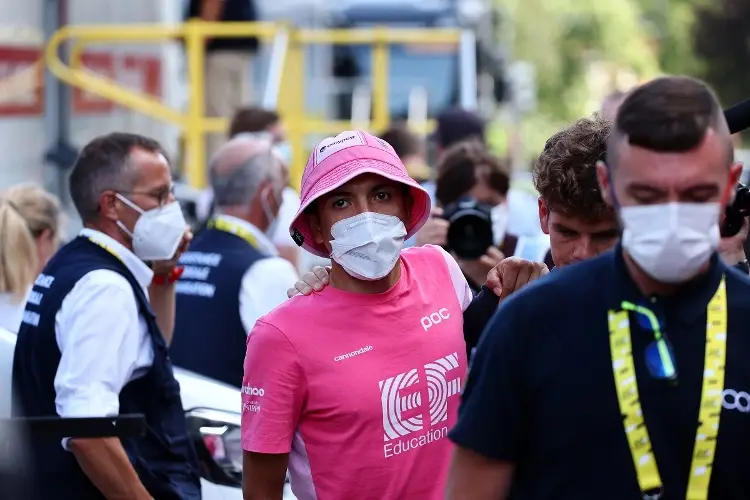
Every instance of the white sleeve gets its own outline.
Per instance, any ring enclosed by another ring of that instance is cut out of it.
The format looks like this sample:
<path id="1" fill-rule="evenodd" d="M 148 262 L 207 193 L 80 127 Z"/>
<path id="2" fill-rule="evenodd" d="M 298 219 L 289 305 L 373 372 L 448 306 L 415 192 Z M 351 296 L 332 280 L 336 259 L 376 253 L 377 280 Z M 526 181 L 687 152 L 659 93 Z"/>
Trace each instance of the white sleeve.
<path id="1" fill-rule="evenodd" d="M 239 299 L 240 315 L 245 330 L 248 335 L 258 319 L 267 314 L 287 300 L 287 289 L 293 286 L 299 279 L 298 273 L 293 265 L 285 259 L 278 257 L 269 257 L 258 261 L 248 269 L 242 279 Z"/>
<path id="2" fill-rule="evenodd" d="M 125 278 L 115 272 L 107 270 L 97 270 L 84 275 L 64 299 L 56 317 L 56 337 L 61 356 L 54 382 L 56 394 L 56 408 L 59 415 L 65 417 L 98 417 L 111 415 L 119 413 L 119 393 L 131 378 L 136 365 L 141 338 L 138 305 L 131 286 Z"/>
<path id="3" fill-rule="evenodd" d="M 453 286 L 457 296 L 458 301 L 462 308 L 462 312 L 466 310 L 473 299 L 473 293 L 457 262 L 455 260 L 446 250 L 439 246 L 433 245 L 428 245 L 440 251 L 444 258 L 450 274 Z"/>

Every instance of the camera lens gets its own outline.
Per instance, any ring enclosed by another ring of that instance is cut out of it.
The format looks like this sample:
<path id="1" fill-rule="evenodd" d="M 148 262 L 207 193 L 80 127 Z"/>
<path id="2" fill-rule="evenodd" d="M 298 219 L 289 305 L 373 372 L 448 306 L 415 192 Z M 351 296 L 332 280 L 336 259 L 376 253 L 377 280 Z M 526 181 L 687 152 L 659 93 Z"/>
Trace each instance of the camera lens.
<path id="1" fill-rule="evenodd" d="M 449 246 L 458 257 L 467 260 L 474 260 L 479 258 L 484 255 L 493 242 L 493 235 L 491 222 L 481 215 L 468 213 L 463 215 L 452 222 L 449 228 L 447 237 Z"/>
<path id="2" fill-rule="evenodd" d="M 453 204 L 447 206 L 444 212 L 444 216 L 450 223 L 447 236 L 448 247 L 458 257 L 465 260 L 476 260 L 486 253 L 487 249 L 493 245 L 493 235 L 491 211 L 491 206 L 476 202 L 473 198 L 464 198 Z"/>

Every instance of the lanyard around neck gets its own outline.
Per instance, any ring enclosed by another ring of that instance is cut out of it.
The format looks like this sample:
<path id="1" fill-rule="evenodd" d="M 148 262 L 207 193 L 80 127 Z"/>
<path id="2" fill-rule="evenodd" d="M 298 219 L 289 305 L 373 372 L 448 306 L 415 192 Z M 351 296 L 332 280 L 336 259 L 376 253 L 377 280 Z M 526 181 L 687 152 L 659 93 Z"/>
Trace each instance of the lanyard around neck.
<path id="1" fill-rule="evenodd" d="M 124 262 L 117 252 L 108 245 L 89 236 L 84 236 L 87 240 L 103 249 L 109 253 L 113 256 L 119 261 L 124 264 Z"/>
<path id="2" fill-rule="evenodd" d="M 699 425 L 696 434 L 686 498 L 688 500 L 707 500 L 719 428 L 725 370 L 727 323 L 727 303 L 725 278 L 722 279 L 718 288 L 708 305 L 706 341 L 701 399 L 699 409 Z M 652 444 L 645 424 L 639 396 L 633 357 L 628 310 L 615 311 L 610 310 L 608 314 L 612 364 L 619 406 L 639 485 L 644 499 L 657 500 L 662 497 L 663 486 L 652 448 Z"/>
<path id="3" fill-rule="evenodd" d="M 243 239 L 256 249 L 259 248 L 258 241 L 254 235 L 240 224 L 221 218 L 214 218 L 208 223 L 208 227 L 214 229 L 233 234 Z"/>

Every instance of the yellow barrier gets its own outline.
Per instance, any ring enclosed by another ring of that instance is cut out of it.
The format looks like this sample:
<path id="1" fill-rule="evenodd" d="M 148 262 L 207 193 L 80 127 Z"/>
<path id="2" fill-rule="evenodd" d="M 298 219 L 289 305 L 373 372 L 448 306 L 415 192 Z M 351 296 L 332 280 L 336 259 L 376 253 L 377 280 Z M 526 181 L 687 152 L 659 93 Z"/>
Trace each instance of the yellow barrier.
<path id="1" fill-rule="evenodd" d="M 167 123 L 180 127 L 184 134 L 186 149 L 186 178 L 191 187 L 202 188 L 206 185 L 205 134 L 211 132 L 224 132 L 227 128 L 227 118 L 205 117 L 204 93 L 205 42 L 207 38 L 232 38 L 254 36 L 264 41 L 270 40 L 282 29 L 288 29 L 289 40 L 280 92 L 279 111 L 285 122 L 294 155 L 291 177 L 297 189 L 305 163 L 306 139 L 307 134 L 333 134 L 353 127 L 349 121 L 322 121 L 308 117 L 305 110 L 304 65 L 304 46 L 312 44 L 365 44 L 373 46 L 372 68 L 373 114 L 371 129 L 381 131 L 389 125 L 388 84 L 389 44 L 458 44 L 460 39 L 459 30 L 429 29 L 395 29 L 387 28 L 323 30 L 309 29 L 291 29 L 281 24 L 260 22 L 254 23 L 217 23 L 192 20 L 178 25 L 66 26 L 55 33 L 48 41 L 45 52 L 45 61 L 49 70 L 63 82 L 100 96 L 122 106 Z M 187 110 L 178 110 L 167 106 L 156 98 L 123 87 L 105 77 L 97 75 L 81 67 L 81 54 L 85 45 L 95 43 L 141 43 L 173 41 L 180 38 L 184 39 L 188 62 L 188 81 L 190 89 Z M 60 43 L 71 41 L 71 66 L 65 64 L 58 56 Z M 434 123 L 428 123 L 422 133 L 433 129 Z"/>

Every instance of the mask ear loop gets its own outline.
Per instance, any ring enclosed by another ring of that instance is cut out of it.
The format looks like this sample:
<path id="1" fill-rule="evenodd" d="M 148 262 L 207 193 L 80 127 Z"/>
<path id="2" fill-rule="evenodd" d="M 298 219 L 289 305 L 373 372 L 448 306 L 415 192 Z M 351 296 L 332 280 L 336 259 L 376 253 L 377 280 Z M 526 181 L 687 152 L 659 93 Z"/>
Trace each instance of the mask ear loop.
<path id="1" fill-rule="evenodd" d="M 146 212 L 139 207 L 130 200 L 125 197 L 119 193 L 115 193 L 115 197 L 127 206 L 138 212 L 141 216 Z M 131 231 L 118 219 L 115 224 L 133 241 L 134 235 L 135 234 Z"/>
<path id="2" fill-rule="evenodd" d="M 144 215 L 145 211 L 139 207 L 137 205 L 127 198 L 123 196 L 119 193 L 115 193 L 116 198 L 120 200 L 123 203 L 139 213 L 139 214 Z"/>

